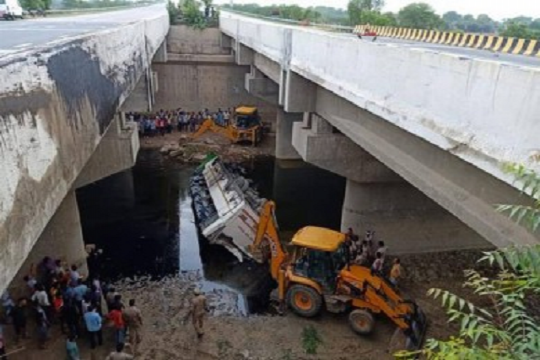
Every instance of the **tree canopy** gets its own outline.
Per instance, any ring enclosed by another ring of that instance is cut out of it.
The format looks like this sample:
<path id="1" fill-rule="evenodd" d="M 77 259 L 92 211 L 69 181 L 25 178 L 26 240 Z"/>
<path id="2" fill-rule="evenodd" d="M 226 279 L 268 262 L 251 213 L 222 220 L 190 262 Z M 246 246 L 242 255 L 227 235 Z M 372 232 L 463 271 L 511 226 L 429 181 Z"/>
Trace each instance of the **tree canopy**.
<path id="1" fill-rule="evenodd" d="M 442 20 L 435 12 L 433 8 L 429 5 L 425 3 L 413 3 L 408 5 L 401 9 L 398 13 L 398 21 L 400 26 L 411 28 L 424 29 L 434 29 L 439 28 L 442 24 Z"/>
<path id="2" fill-rule="evenodd" d="M 442 16 L 438 15 L 430 5 L 420 2 L 407 5 L 397 13 L 383 11 L 385 4 L 385 0 L 349 0 L 347 10 L 339 9 L 327 6 L 323 6 L 303 8 L 296 5 L 281 5 L 261 6 L 255 3 L 243 4 L 223 5 L 224 8 L 230 8 L 234 10 L 270 17 L 275 17 L 300 21 L 305 20 L 351 26 L 368 24 L 374 26 L 395 26 L 425 29 L 436 29 L 444 31 L 453 31 L 492 34 L 515 37 L 540 39 L 540 19 L 524 16 L 507 19 L 501 22 L 496 21 L 486 14 L 475 16 L 468 14 L 461 14 L 455 11 L 446 12 Z M 28 1 L 44 1 L 42 0 L 24 0 Z M 82 1 L 80 0 L 64 0 L 68 1 Z"/>

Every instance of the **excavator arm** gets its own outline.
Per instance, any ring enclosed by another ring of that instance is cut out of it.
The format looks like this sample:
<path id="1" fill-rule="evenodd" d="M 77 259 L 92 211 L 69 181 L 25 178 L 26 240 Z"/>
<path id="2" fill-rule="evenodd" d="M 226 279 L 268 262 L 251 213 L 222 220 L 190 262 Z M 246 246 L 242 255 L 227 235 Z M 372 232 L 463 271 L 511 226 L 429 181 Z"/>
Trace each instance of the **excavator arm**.
<path id="1" fill-rule="evenodd" d="M 275 215 L 275 203 L 272 201 L 267 201 L 263 206 L 259 218 L 255 240 L 251 246 L 251 250 L 252 254 L 264 254 L 268 245 L 270 253 L 269 255 L 270 265 L 270 271 L 272 276 L 276 281 L 278 279 L 280 271 L 287 260 L 288 256 L 281 243 L 279 237 L 277 223 Z"/>
<path id="2" fill-rule="evenodd" d="M 231 127 L 232 126 L 224 127 L 216 124 L 212 119 L 209 118 L 204 121 L 196 132 L 192 135 L 192 139 L 196 139 L 208 131 L 212 131 L 213 132 L 224 136 L 234 142 L 236 137 L 234 131 Z"/>

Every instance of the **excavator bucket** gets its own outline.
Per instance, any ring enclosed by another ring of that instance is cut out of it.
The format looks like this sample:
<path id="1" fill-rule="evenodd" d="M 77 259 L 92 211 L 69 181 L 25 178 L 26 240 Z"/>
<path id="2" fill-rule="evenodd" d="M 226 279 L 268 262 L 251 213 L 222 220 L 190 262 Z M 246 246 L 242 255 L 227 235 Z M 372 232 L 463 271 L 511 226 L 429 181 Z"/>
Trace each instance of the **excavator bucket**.
<path id="1" fill-rule="evenodd" d="M 424 343 L 428 326 L 427 319 L 423 311 L 414 303 L 410 302 L 414 309 L 413 314 L 409 315 L 406 320 L 411 326 L 406 330 L 397 328 L 391 339 L 389 347 L 390 354 L 405 350 L 409 351 L 413 351 L 421 349 Z"/>

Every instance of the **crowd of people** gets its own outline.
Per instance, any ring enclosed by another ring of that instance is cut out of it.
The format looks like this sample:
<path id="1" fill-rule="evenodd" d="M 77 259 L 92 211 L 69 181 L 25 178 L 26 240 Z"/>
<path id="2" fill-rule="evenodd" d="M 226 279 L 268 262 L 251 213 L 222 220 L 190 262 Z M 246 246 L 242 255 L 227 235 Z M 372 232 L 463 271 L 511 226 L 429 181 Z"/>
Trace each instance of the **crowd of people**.
<path id="1" fill-rule="evenodd" d="M 388 253 L 388 249 L 383 241 L 379 241 L 375 244 L 374 238 L 375 236 L 375 231 L 367 230 L 364 239 L 360 240 L 359 236 L 353 233 L 352 228 L 348 228 L 346 243 L 349 251 L 349 258 L 354 264 L 371 268 L 372 272 L 386 278 L 397 288 L 398 280 L 401 276 L 401 267 L 399 258 L 394 258 L 389 271 L 388 270 L 385 263 Z"/>
<path id="2" fill-rule="evenodd" d="M 156 113 L 130 113 L 126 114 L 129 120 L 136 122 L 138 125 L 139 136 L 144 137 L 152 137 L 158 135 L 164 136 L 165 134 L 170 133 L 175 129 L 179 132 L 195 132 L 206 119 L 213 119 L 218 125 L 227 126 L 230 120 L 234 115 L 234 110 L 230 108 L 223 110 L 220 107 L 217 111 L 212 112 L 207 109 L 196 112 L 188 112 L 179 107 L 178 109 L 166 111 L 161 109 Z"/>
<path id="3" fill-rule="evenodd" d="M 142 315 L 132 298 L 126 307 L 121 295 L 110 285 L 101 281 L 98 275 L 86 278 L 82 277 L 76 265 L 68 266 L 61 261 L 46 257 L 36 266 L 32 268 L 29 274 L 24 277 L 24 294 L 14 301 L 7 291 L 2 295 L 2 304 L 7 318 L 13 326 L 16 343 L 28 338 L 28 323 L 33 320 L 35 324 L 37 341 L 41 349 L 46 349 L 51 327 L 57 325 L 66 337 L 66 354 L 68 360 L 80 360 L 78 341 L 86 337 L 91 349 L 103 345 L 103 331 L 109 324 L 114 331 L 115 350 L 106 358 L 110 360 L 133 359 L 132 355 L 124 351 L 128 333 L 130 346 L 134 352 L 141 339 Z M 0 330 L 0 358 L 7 359 L 5 352 L 5 337 Z"/>

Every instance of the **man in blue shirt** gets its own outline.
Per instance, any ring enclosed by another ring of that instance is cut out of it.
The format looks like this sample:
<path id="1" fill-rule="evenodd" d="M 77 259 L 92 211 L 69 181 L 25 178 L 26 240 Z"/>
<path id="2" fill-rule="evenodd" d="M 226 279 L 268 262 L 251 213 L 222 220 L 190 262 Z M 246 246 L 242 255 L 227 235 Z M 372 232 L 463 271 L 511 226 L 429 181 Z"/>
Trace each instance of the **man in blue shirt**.
<path id="1" fill-rule="evenodd" d="M 101 346 L 103 342 L 102 337 L 102 320 L 101 316 L 97 313 L 95 308 L 93 306 L 89 306 L 88 311 L 84 314 L 84 318 L 87 330 L 89 334 L 90 340 L 91 349 L 94 349 L 96 346 L 96 341 L 98 346 Z"/>

